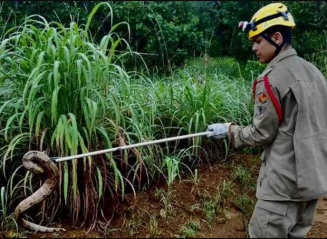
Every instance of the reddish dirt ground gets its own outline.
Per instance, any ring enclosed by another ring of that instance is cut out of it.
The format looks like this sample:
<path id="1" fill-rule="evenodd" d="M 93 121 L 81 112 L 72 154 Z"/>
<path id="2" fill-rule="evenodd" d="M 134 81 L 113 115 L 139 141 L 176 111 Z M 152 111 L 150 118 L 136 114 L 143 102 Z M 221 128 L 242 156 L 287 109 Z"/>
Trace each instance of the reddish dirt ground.
<path id="1" fill-rule="evenodd" d="M 28 237 L 49 238 L 97 238 L 101 237 L 132 238 L 161 237 L 165 238 L 190 237 L 221 238 L 243 238 L 247 237 L 246 229 L 244 230 L 242 213 L 235 202 L 240 193 L 240 189 L 237 181 L 234 181 L 233 193 L 228 197 L 224 197 L 221 193 L 223 182 L 232 180 L 233 170 L 237 165 L 241 164 L 245 167 L 251 167 L 253 171 L 252 182 L 256 181 L 256 175 L 260 162 L 259 156 L 241 156 L 239 155 L 227 164 L 217 163 L 210 166 L 206 165 L 199 166 L 199 180 L 197 185 L 190 179 L 189 175 L 179 181 L 178 179 L 170 189 L 172 193 L 167 208 L 167 218 L 165 219 L 164 203 L 161 199 L 167 198 L 167 185 L 158 189 L 154 187 L 147 191 L 138 193 L 136 207 L 133 207 L 133 195 L 127 195 L 126 200 L 121 204 L 117 214 L 105 233 L 92 232 L 85 236 L 85 230 L 71 226 L 68 222 L 61 225 L 56 225 L 66 228 L 66 233 L 53 233 L 49 234 L 35 233 L 27 233 L 21 234 Z M 317 208 L 314 226 L 307 236 L 310 238 L 327 238 L 327 201 L 321 199 Z M 223 199 L 224 204 L 216 207 L 217 211 L 211 223 L 205 213 L 205 204 L 212 201 L 219 196 Z M 192 230 L 190 225 L 187 230 L 182 227 L 190 222 L 198 223 L 198 227 Z M 2 233 L 2 237 L 10 237 L 15 236 L 15 234 Z M 160 189 L 164 190 L 164 194 L 157 196 Z M 254 194 L 248 196 L 254 199 Z M 248 216 L 253 211 L 248 211 Z"/>

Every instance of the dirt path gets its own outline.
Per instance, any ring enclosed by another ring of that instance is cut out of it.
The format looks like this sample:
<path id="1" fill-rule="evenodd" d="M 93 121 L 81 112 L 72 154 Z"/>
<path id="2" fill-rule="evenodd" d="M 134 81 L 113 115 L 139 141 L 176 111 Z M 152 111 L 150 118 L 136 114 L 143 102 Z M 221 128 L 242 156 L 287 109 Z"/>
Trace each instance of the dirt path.
<path id="1" fill-rule="evenodd" d="M 314 218 L 315 221 L 312 229 L 309 233 L 308 236 L 310 238 L 327 238 L 327 201 L 323 199 L 320 199 L 318 205 L 316 212 L 315 219 Z"/>

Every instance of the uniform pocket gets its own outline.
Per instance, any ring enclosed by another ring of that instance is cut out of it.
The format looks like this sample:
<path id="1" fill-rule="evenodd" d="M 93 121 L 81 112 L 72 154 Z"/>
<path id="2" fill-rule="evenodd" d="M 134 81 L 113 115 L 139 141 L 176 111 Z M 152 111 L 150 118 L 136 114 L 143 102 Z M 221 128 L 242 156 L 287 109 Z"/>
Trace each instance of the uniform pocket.
<path id="1" fill-rule="evenodd" d="M 280 215 L 285 216 L 287 212 L 289 206 L 289 202 L 285 201 L 270 201 L 258 200 L 257 204 L 255 205 L 258 207 L 266 210 Z"/>
<path id="2" fill-rule="evenodd" d="M 284 202 L 268 201 L 258 200 L 251 220 L 249 226 L 249 230 L 251 238 L 268 238 L 287 237 L 287 224 L 284 220 L 286 214 L 288 210 L 289 204 L 288 202 Z"/>
<path id="3" fill-rule="evenodd" d="M 250 237 L 253 238 L 265 238 L 267 234 L 267 232 L 269 221 L 271 216 L 271 212 L 269 211 L 256 206 L 251 220 L 249 224 L 249 229 Z"/>

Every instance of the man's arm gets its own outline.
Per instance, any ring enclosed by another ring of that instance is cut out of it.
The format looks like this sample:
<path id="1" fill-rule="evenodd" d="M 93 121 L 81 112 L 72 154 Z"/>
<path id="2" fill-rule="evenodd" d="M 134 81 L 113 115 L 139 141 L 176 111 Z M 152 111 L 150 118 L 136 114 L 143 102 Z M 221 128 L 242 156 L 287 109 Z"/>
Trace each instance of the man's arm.
<path id="1" fill-rule="evenodd" d="M 274 105 L 273 98 L 275 98 L 275 104 L 278 103 L 281 110 L 280 100 L 276 91 L 273 87 L 269 86 L 271 92 L 268 92 L 263 80 L 258 82 L 256 87 L 255 102 L 255 107 L 253 120 L 252 124 L 246 127 L 234 125 L 230 125 L 230 132 L 229 137 L 231 141 L 234 141 L 235 147 L 250 146 L 262 146 L 270 144 L 274 139 L 277 133 L 279 127 L 280 121 L 278 112 L 276 106 Z"/>

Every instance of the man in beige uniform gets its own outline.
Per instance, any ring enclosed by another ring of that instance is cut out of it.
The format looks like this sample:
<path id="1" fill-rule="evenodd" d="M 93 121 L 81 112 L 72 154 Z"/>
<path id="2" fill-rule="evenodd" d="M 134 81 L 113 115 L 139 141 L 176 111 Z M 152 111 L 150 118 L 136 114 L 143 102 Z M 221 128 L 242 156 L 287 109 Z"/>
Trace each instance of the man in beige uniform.
<path id="1" fill-rule="evenodd" d="M 227 135 L 236 147 L 247 146 L 263 146 L 262 164 L 257 184 L 257 195 L 258 200 L 249 225 L 249 233 L 252 238 L 257 237 L 305 237 L 311 228 L 317 204 L 318 198 L 326 195 L 327 191 L 327 92 L 325 78 L 315 66 L 299 57 L 290 44 L 291 40 L 291 30 L 295 25 L 293 18 L 285 6 L 280 3 L 275 3 L 266 6 L 258 11 L 249 23 L 241 23 L 240 27 L 247 31 L 250 39 L 254 42 L 253 49 L 261 63 L 269 63 L 264 71 L 253 84 L 253 93 L 255 104 L 255 110 L 252 125 L 245 127 L 229 123 L 221 123 L 209 125 L 207 130 L 213 132 L 207 136 L 222 139 Z"/>

